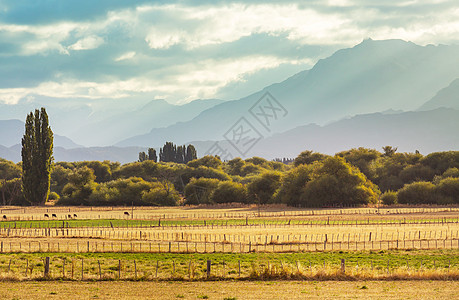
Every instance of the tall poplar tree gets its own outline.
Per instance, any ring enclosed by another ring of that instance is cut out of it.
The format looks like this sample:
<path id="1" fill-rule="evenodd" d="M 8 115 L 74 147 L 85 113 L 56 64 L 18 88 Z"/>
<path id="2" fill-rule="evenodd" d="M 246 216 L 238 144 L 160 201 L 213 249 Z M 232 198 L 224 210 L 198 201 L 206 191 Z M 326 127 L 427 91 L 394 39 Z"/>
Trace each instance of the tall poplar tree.
<path id="1" fill-rule="evenodd" d="M 44 205 L 48 198 L 50 187 L 50 178 L 53 149 L 53 133 L 49 125 L 48 116 L 44 107 L 40 110 L 36 109 L 34 115 L 32 112 L 27 116 L 25 126 L 25 133 L 22 139 L 22 167 L 23 169 L 22 184 L 23 193 L 26 200 L 33 205 Z"/>

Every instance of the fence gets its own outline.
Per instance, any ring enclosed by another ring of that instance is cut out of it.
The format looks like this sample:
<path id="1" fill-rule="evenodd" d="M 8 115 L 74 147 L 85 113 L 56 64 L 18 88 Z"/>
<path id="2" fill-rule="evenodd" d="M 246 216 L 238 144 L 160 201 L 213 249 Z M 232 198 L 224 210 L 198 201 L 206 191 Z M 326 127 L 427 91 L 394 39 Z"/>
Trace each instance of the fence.
<path id="1" fill-rule="evenodd" d="M 459 207 L 449 207 L 401 208 L 357 208 L 313 209 L 291 210 L 265 211 L 263 206 L 258 212 L 256 208 L 246 207 L 247 212 L 198 212 L 197 209 L 191 209 L 187 212 L 181 213 L 145 213 L 145 211 L 153 211 L 157 209 L 150 207 L 55 207 L 51 208 L 4 208 L 0 209 L 0 214 L 7 216 L 1 221 L 10 220 L 22 221 L 25 220 L 48 220 L 54 212 L 57 220 L 68 220 L 68 214 L 72 214 L 72 219 L 74 213 L 83 213 L 79 218 L 87 218 L 86 213 L 90 213 L 93 218 L 96 212 L 101 212 L 103 218 L 107 218 L 107 212 L 117 212 L 110 215 L 110 219 L 127 219 L 124 211 L 130 213 L 129 218 L 135 217 L 136 219 L 149 220 L 161 219 L 166 220 L 189 219 L 240 219 L 257 217 L 260 218 L 283 217 L 294 217 L 338 215 L 392 215 L 449 212 L 459 212 Z M 39 214 L 34 216 L 24 215 L 22 214 Z M 49 217 L 45 217 L 47 213 Z"/>
<path id="2" fill-rule="evenodd" d="M 323 265 L 311 264 L 311 261 L 297 261 L 290 263 L 275 261 L 255 262 L 235 261 L 196 261 L 192 260 L 177 262 L 173 260 L 159 261 L 144 261 L 113 259 L 99 259 L 46 257 L 38 261 L 31 258 L 10 259 L 0 266 L 0 274 L 3 279 L 37 279 L 102 280 L 181 280 L 238 279 L 306 279 L 320 280 L 335 279 L 386 279 L 393 278 L 397 279 L 406 278 L 459 280 L 459 271 L 455 265 L 451 265 L 451 261 L 428 262 L 430 266 L 422 261 L 402 264 L 387 259 L 387 263 L 374 265 L 373 262 L 347 261 L 343 258 L 339 261 L 324 261 Z"/>
<path id="3" fill-rule="evenodd" d="M 221 220 L 190 220 L 166 221 L 159 219 L 154 219 L 118 220 L 111 218 L 99 220 L 95 219 L 87 220 L 49 220 L 45 221 L 41 220 L 21 221 L 12 220 L 3 222 L 0 226 L 0 230 L 24 228 L 95 228 L 99 229 L 108 228 L 150 228 L 157 227 L 161 229 L 173 228 L 177 229 L 198 228 L 240 228 L 248 226 L 252 227 L 273 228 L 287 228 L 315 226 L 355 226 L 370 225 L 387 226 L 410 225 L 434 225 L 459 224 L 459 217 L 441 218 L 417 218 L 407 219 L 407 218 L 391 220 L 377 219 L 333 220 L 329 218 L 322 220 L 311 220 L 291 219 L 275 220 L 251 219 L 247 218 L 243 219 Z"/>
<path id="4" fill-rule="evenodd" d="M 235 253 L 268 252 L 276 253 L 283 252 L 335 251 L 340 251 L 344 250 L 348 251 L 371 250 L 376 251 L 398 249 L 459 249 L 459 238 L 452 239 L 427 239 L 363 241 L 328 241 L 298 242 L 294 241 L 290 242 L 273 242 L 269 243 L 249 242 L 211 242 L 165 241 L 151 242 L 145 241 L 125 242 L 121 241 L 117 242 L 111 241 L 79 241 L 71 240 L 49 241 L 22 241 L 0 242 L 0 253 L 30 252 L 89 253 L 101 252 L 99 253 L 116 252 L 141 253 Z"/>

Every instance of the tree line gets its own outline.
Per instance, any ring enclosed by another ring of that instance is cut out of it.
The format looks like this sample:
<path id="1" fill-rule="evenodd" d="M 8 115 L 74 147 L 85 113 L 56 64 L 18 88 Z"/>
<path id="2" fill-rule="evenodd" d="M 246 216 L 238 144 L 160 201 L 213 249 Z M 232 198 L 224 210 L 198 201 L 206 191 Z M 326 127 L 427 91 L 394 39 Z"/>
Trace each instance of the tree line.
<path id="1" fill-rule="evenodd" d="M 96 206 L 113 205 L 191 205 L 225 203 L 232 202 L 262 204 L 284 203 L 291 206 L 314 207 L 344 206 L 374 204 L 380 200 L 385 204 L 459 204 L 459 151 L 437 152 L 424 156 L 418 153 L 399 153 L 380 152 L 373 149 L 359 148 L 338 153 L 332 156 L 310 151 L 303 151 L 290 165 L 257 157 L 246 159 L 236 158 L 223 163 L 218 157 L 205 156 L 183 164 L 172 162 L 156 162 L 149 160 L 121 165 L 115 162 L 106 161 L 60 162 L 54 163 L 50 175 L 50 199 L 59 205 L 92 205 Z M 17 164 L 4 160 L 0 160 L 0 188 L 3 204 L 10 205 L 30 205 L 21 189 L 22 163 Z"/>
<path id="2" fill-rule="evenodd" d="M 398 153 L 396 147 L 384 146 L 381 152 L 374 149 L 356 148 L 330 155 L 309 151 L 302 152 L 294 160 L 286 159 L 271 161 L 258 157 L 246 159 L 237 158 L 224 162 L 217 156 L 205 156 L 199 159 L 193 146 L 177 146 L 168 141 L 159 151 L 159 163 L 155 148 L 150 148 L 147 153 L 139 153 L 139 161 L 123 165 L 116 162 L 105 161 L 63 162 L 52 163 L 53 136 L 45 110 L 41 109 L 27 115 L 25 132 L 22 142 L 22 162 L 17 164 L 0 158 L 0 190 L 2 205 L 42 205 L 49 200 L 59 205 L 91 205 L 95 206 L 130 205 L 193 205 L 237 202 L 264 204 L 282 203 L 292 206 L 315 207 L 367 205 L 381 202 L 387 205 L 398 204 L 459 204 L 459 151 L 436 152 L 424 156 L 417 151 L 413 153 Z"/>
<path id="3" fill-rule="evenodd" d="M 166 142 L 164 146 L 160 148 L 159 155 L 159 161 L 164 162 L 187 163 L 197 158 L 197 151 L 193 145 L 183 146 L 177 146 L 172 142 Z M 147 153 L 143 152 L 139 152 L 139 162 L 150 160 L 154 162 L 158 162 L 158 157 L 155 148 L 149 148 Z"/>

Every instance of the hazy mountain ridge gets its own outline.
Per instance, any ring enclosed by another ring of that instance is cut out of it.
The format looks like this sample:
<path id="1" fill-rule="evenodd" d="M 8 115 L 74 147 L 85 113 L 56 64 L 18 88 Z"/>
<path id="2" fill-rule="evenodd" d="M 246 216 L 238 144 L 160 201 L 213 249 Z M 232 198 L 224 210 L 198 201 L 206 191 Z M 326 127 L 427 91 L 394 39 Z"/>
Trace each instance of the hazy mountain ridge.
<path id="1" fill-rule="evenodd" d="M 201 112 L 224 101 L 212 98 L 208 100 L 195 100 L 189 103 L 182 105 L 174 105 L 170 104 L 164 100 L 154 100 L 141 107 L 141 108 L 131 112 L 125 112 L 112 116 L 101 121 L 91 123 L 81 127 L 70 135 L 77 141 L 85 145 L 96 145 L 101 146 L 112 145 L 119 141 L 121 137 L 128 137 L 136 134 L 147 133 L 154 127 L 163 127 L 168 126 L 178 121 L 189 121 Z"/>
<path id="2" fill-rule="evenodd" d="M 144 146 L 161 144 L 168 140 L 184 143 L 193 140 L 221 140 L 225 132 L 241 117 L 250 117 L 248 110 L 258 101 L 265 91 L 269 91 L 288 111 L 288 116 L 274 123 L 268 131 L 261 129 L 263 135 L 269 135 L 275 132 L 282 132 L 304 124 L 315 123 L 322 125 L 351 116 L 389 110 L 399 110 L 408 111 L 417 109 L 433 97 L 441 89 L 445 87 L 454 79 L 459 77 L 459 46 L 422 46 L 399 40 L 380 41 L 366 40 L 352 48 L 340 50 L 328 58 L 320 60 L 309 72 L 301 72 L 280 83 L 271 85 L 263 90 L 238 100 L 229 101 L 206 110 L 190 121 L 173 125 L 166 128 L 155 128 L 149 134 L 135 136 L 117 143 L 118 146 Z"/>
<path id="3" fill-rule="evenodd" d="M 24 132 L 25 127 L 25 123 L 19 120 L 13 120 L 0 120 L 0 145 L 7 147 L 11 147 L 17 144 L 21 144 L 21 142 Z M 57 147 L 62 147 L 67 149 L 74 148 L 83 147 L 75 143 L 70 139 L 64 136 L 54 134 L 54 145 Z"/>
<path id="4" fill-rule="evenodd" d="M 55 162 L 64 161 L 102 161 L 107 160 L 115 162 L 119 162 L 123 164 L 136 161 L 138 160 L 138 153 L 147 149 L 139 147 L 127 147 L 123 148 L 117 147 L 96 147 L 80 148 L 66 149 L 62 147 L 54 147 L 53 157 Z M 22 160 L 21 155 L 21 145 L 17 144 L 11 147 L 5 147 L 0 145 L 0 157 L 17 163 Z"/>
<path id="5" fill-rule="evenodd" d="M 446 108 L 451 108 L 459 110 L 459 78 L 457 78 L 448 86 L 441 90 L 430 100 L 420 107 L 420 110 L 429 110 L 443 107 Z"/>
<path id="6" fill-rule="evenodd" d="M 459 136 L 457 132 L 459 128 L 459 110 L 440 108 L 434 110 L 386 114 L 378 113 L 359 115 L 324 126 L 313 124 L 298 127 L 291 130 L 263 139 L 248 153 L 248 157 L 256 155 L 268 158 L 283 157 L 295 157 L 302 151 L 307 149 L 328 154 L 332 154 L 353 148 L 364 147 L 380 150 L 385 145 L 397 146 L 400 152 L 414 152 L 418 150 L 422 153 L 427 154 L 433 152 L 455 150 L 459 150 Z"/>
<path id="7" fill-rule="evenodd" d="M 114 99 L 110 101 L 106 99 L 95 100 L 91 102 L 86 99 L 76 99 L 70 100 L 41 97 L 31 100 L 23 100 L 14 105 L 0 104 L 0 120 L 7 120 L 12 119 L 25 120 L 26 115 L 37 108 L 45 107 L 49 116 L 51 128 L 59 135 L 64 135 L 80 144 L 88 146 L 93 145 L 101 146 L 106 145 L 111 145 L 120 140 L 134 135 L 148 132 L 154 127 L 162 127 L 174 124 L 177 120 L 186 121 L 190 120 L 204 110 L 223 102 L 223 100 L 214 99 L 204 100 L 196 100 L 183 105 L 174 105 L 162 100 L 146 101 L 142 99 L 138 100 Z"/>
<path id="8" fill-rule="evenodd" d="M 103 118 L 103 102 L 98 102 L 99 108 L 91 112 L 91 107 L 83 105 L 67 108 L 51 108 L 50 121 L 53 129 L 53 114 L 62 109 L 76 112 L 69 117 L 69 122 L 75 122 L 82 126 L 73 132 L 87 142 L 108 143 L 129 134 L 134 136 L 118 143 L 113 147 L 80 148 L 71 141 L 56 135 L 55 146 L 55 160 L 117 160 L 123 163 L 137 160 L 139 151 L 144 151 L 148 147 L 160 147 L 168 140 L 178 144 L 193 143 L 202 157 L 215 141 L 223 141 L 224 145 L 230 147 L 223 135 L 243 116 L 265 137 L 245 156 L 282 157 L 293 157 L 303 150 L 308 149 L 330 154 L 360 146 L 379 149 L 386 145 L 398 146 L 401 152 L 419 150 L 423 153 L 458 149 L 459 91 L 459 46 L 421 46 L 399 40 L 377 41 L 367 40 L 352 48 L 340 50 L 328 58 L 320 60 L 311 70 L 303 71 L 241 99 L 220 103 L 220 100 L 198 100 L 182 106 L 175 106 L 161 100 L 143 101 L 140 108 L 126 104 L 122 113 L 116 107 Z M 268 91 L 288 111 L 287 115 L 273 121 L 268 129 L 262 127 L 248 111 Z M 0 146 L 0 157 L 20 159 L 20 145 L 13 146 L 15 138 L 18 144 L 25 128 L 21 121 L 21 130 L 14 127 L 0 132 Z M 136 135 L 140 131 L 148 132 L 153 124 L 164 124 L 146 134 Z M 21 103 L 15 110 L 24 110 L 31 103 Z M 0 104 L 0 118 L 5 114 Z M 61 115 L 58 123 L 63 121 L 65 115 Z M 233 156 L 241 155 L 232 149 Z M 86 118 L 81 122 L 77 123 L 77 118 Z"/>

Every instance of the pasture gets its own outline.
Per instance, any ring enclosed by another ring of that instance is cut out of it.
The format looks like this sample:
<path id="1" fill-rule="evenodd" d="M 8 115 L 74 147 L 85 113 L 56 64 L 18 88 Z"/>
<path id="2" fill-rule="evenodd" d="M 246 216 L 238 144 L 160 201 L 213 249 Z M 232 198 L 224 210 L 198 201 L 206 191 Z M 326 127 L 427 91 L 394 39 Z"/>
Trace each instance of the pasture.
<path id="1" fill-rule="evenodd" d="M 153 208 L 139 207 L 60 207 L 0 208 L 4 217 L 0 223 L 0 276 L 5 280 L 35 280 L 40 278 L 74 280 L 182 280 L 189 281 L 214 279 L 219 280 L 299 279 L 308 280 L 389 280 L 402 279 L 459 280 L 459 216 L 457 207 L 418 207 L 376 208 L 294 209 L 283 207 L 269 207 L 244 206 L 240 207 L 200 208 L 196 207 Z M 49 273 L 45 274 L 46 257 L 49 257 Z"/>

